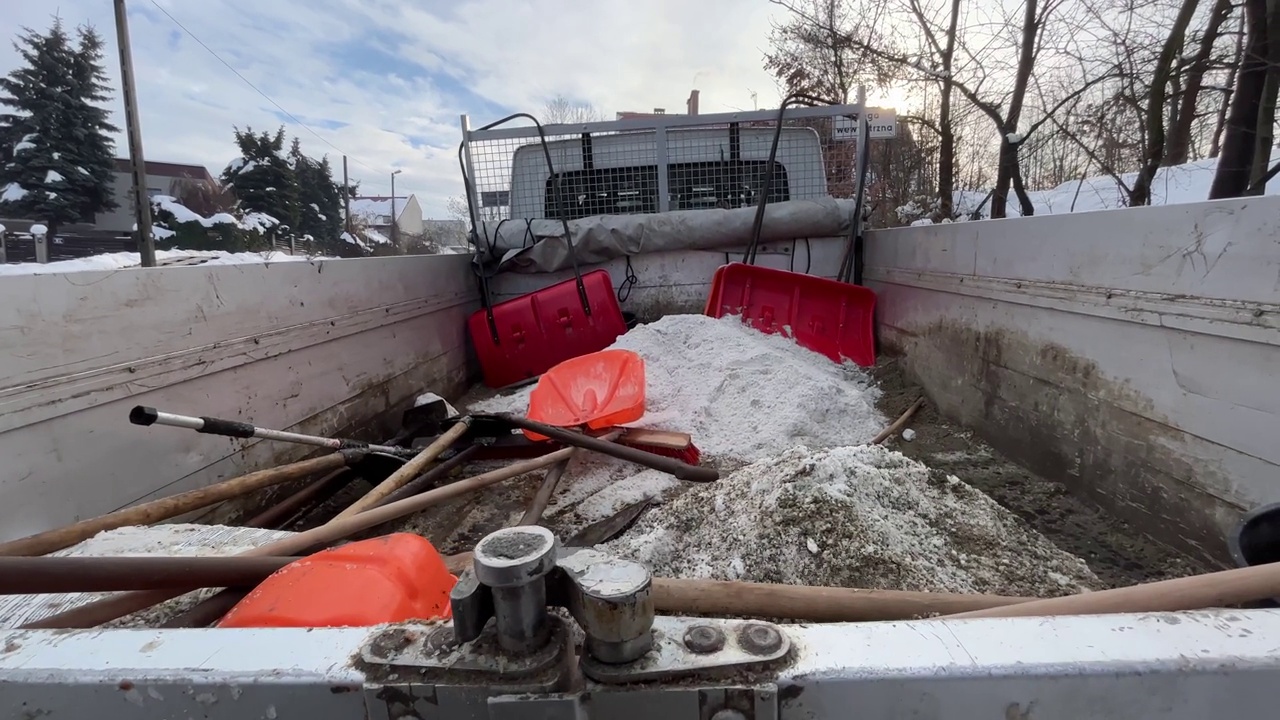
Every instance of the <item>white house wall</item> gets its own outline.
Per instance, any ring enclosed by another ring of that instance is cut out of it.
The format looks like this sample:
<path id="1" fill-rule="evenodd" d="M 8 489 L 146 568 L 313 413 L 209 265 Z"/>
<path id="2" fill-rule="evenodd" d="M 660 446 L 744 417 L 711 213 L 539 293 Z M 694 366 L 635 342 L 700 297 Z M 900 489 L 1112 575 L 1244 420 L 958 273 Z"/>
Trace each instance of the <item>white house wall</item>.
<path id="1" fill-rule="evenodd" d="M 387 409 L 402 407 L 424 389 L 452 396 L 463 389 L 468 374 L 464 318 L 478 305 L 467 256 L 411 256 L 265 264 L 181 267 L 7 277 L 0 286 L 0 458 L 0 540 L 8 540 L 114 510 L 139 501 L 196 488 L 258 468 L 298 459 L 310 451 L 303 447 L 209 436 L 174 428 L 133 426 L 126 419 L 130 408 L 140 403 L 184 414 L 234 418 L 266 426 L 322 434 L 353 430 Z"/>

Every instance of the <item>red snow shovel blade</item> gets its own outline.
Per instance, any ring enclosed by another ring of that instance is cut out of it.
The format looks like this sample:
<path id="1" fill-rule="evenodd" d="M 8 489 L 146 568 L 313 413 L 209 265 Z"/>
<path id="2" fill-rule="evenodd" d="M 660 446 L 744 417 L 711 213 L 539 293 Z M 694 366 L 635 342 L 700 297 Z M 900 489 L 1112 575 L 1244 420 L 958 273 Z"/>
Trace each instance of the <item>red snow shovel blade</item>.
<path id="1" fill-rule="evenodd" d="M 493 324 L 489 323 L 489 313 L 482 309 L 472 314 L 468 320 L 468 329 L 487 387 L 500 388 L 538 376 L 562 361 L 608 348 L 627 328 L 610 277 L 604 269 L 598 269 L 581 275 L 591 310 L 590 316 L 585 313 L 573 278 L 497 304 L 491 308 Z"/>
<path id="2" fill-rule="evenodd" d="M 727 315 L 740 315 L 744 323 L 767 334 L 782 333 L 793 338 L 801 346 L 826 356 L 837 363 L 849 360 L 865 368 L 875 364 L 874 317 L 876 295 L 872 289 L 825 278 L 736 262 L 722 266 L 716 270 L 704 314 L 717 318 Z"/>

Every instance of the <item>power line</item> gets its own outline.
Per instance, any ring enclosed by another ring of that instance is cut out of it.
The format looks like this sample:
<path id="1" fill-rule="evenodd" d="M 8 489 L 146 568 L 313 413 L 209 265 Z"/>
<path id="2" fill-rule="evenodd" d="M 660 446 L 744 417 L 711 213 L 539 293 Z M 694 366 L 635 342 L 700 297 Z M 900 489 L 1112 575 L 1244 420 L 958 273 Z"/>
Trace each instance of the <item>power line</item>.
<path id="1" fill-rule="evenodd" d="M 217 53 L 164 8 L 155 0 L 151 0 L 152 4 L 183 31 L 251 88 L 297 124 L 305 129 L 318 139 L 339 153 L 348 157 L 357 164 L 362 166 L 374 173 L 382 172 L 366 164 L 357 158 L 350 155 L 319 134 L 260 89 Z"/>

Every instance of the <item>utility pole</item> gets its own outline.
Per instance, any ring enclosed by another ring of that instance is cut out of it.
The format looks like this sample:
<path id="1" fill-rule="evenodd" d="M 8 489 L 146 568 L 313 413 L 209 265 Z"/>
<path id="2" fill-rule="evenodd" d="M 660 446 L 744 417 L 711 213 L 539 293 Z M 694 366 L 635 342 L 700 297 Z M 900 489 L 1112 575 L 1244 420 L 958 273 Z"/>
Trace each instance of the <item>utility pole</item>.
<path id="1" fill-rule="evenodd" d="M 345 231 L 350 234 L 352 231 L 350 208 L 350 187 L 348 175 L 348 160 L 346 155 L 343 155 L 343 194 L 345 221 Z"/>
<path id="2" fill-rule="evenodd" d="M 399 249 L 397 216 L 396 210 L 395 177 L 403 171 L 400 168 L 391 173 L 391 237 L 392 243 L 395 248 Z"/>
<path id="3" fill-rule="evenodd" d="M 147 193 L 146 172 L 137 102 L 137 97 L 131 52 L 125 0 L 114 0 L 114 7 L 121 68 L 122 88 L 125 109 L 139 249 L 142 267 L 156 267 L 155 246 L 152 230 L 150 200 Z"/>

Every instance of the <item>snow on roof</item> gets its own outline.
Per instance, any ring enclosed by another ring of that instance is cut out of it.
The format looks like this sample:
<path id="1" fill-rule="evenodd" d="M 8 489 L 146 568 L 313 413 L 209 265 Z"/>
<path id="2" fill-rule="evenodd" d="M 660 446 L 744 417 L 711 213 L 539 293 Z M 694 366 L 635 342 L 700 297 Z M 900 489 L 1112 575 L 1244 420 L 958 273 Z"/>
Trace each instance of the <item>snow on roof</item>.
<path id="1" fill-rule="evenodd" d="M 387 245 L 391 244 L 391 240 L 376 230 L 370 228 L 366 228 L 362 232 L 368 241 L 374 244 L 383 244 Z"/>
<path id="2" fill-rule="evenodd" d="M 363 217 L 378 224 L 388 224 L 391 212 L 391 196 L 367 196 L 351 198 L 350 206 L 352 215 Z M 402 215 L 411 196 L 395 196 L 397 216 Z"/>

